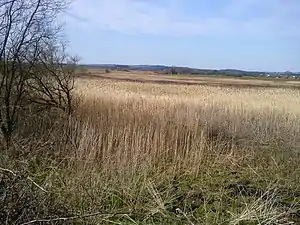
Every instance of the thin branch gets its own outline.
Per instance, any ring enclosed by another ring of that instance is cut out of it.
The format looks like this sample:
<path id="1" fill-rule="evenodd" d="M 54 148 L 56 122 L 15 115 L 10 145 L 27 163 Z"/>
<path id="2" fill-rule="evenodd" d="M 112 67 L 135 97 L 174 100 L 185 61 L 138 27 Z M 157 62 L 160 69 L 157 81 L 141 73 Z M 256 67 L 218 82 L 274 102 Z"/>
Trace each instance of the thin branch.
<path id="1" fill-rule="evenodd" d="M 37 187 L 43 191 L 47 193 L 49 191 L 47 191 L 35 182 L 32 178 L 28 177 L 26 178 L 30 181 Z"/>
<path id="2" fill-rule="evenodd" d="M 194 224 L 186 214 L 187 213 L 183 212 L 179 207 L 178 209 L 177 207 L 176 212 L 184 216 L 190 225 L 194 225 Z"/>
<path id="3" fill-rule="evenodd" d="M 100 216 L 109 216 L 111 219 L 111 217 L 120 216 L 125 216 L 130 218 L 129 215 L 137 215 L 142 216 L 143 214 L 131 212 L 117 212 L 115 213 L 105 212 L 101 211 L 103 212 L 98 212 L 87 214 L 80 215 L 68 217 L 51 218 L 41 219 L 37 219 L 33 220 L 20 224 L 21 225 L 28 225 L 37 223 L 50 222 L 65 221 L 69 221 L 73 220 L 86 218 L 91 217 Z M 166 218 L 176 221 L 182 221 L 176 218 L 168 217 L 166 215 Z M 195 225 L 187 218 L 186 218 L 190 224 L 191 225 Z M 186 216 L 185 212 L 184 215 Z"/>
<path id="4" fill-rule="evenodd" d="M 81 215 L 69 217 L 53 218 L 52 220 L 51 218 L 47 219 L 38 219 L 27 222 L 20 224 L 21 225 L 27 225 L 36 223 L 47 222 L 63 221 L 67 221 L 79 219 L 90 217 L 98 216 L 99 215 L 104 215 L 108 216 L 113 217 L 117 215 L 129 215 L 125 213 L 114 213 L 100 212 L 96 212 L 94 213 L 93 213 Z"/>
<path id="5" fill-rule="evenodd" d="M 49 191 L 47 191 L 35 182 L 32 178 L 28 177 L 26 179 L 28 180 L 37 187 L 44 192 L 48 193 L 47 192 Z M 14 176 L 18 176 L 17 173 L 12 171 L 8 169 L 2 168 L 0 166 L 0 170 L 6 172 L 7 172 L 13 175 Z"/>
<path id="6" fill-rule="evenodd" d="M 18 175 L 14 172 L 8 169 L 2 168 L 0 166 L 0 170 L 6 172 L 10 173 L 15 176 L 16 176 Z"/>

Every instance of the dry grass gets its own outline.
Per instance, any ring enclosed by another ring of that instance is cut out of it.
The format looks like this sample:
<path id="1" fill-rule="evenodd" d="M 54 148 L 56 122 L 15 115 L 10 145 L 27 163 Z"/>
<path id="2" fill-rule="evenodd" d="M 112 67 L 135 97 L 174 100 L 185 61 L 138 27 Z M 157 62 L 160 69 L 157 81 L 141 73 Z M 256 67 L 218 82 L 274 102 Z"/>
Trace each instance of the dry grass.
<path id="1" fill-rule="evenodd" d="M 80 223 L 103 224 L 273 224 L 278 220 L 286 223 L 299 222 L 299 195 L 300 159 L 299 155 L 300 103 L 300 91 L 296 89 L 272 88 L 240 88 L 224 86 L 158 84 L 146 82 L 140 83 L 107 79 L 92 79 L 80 78 L 77 83 L 76 94 L 82 98 L 75 115 L 71 118 L 55 118 L 47 114 L 37 118 L 29 118 L 23 125 L 31 124 L 32 130 L 25 128 L 20 131 L 16 144 L 24 150 L 22 162 L 13 162 L 3 155 L 0 162 L 4 168 L 26 171 L 35 182 L 50 193 L 55 205 L 63 205 L 70 216 Z M 91 218 L 81 218 L 75 215 L 102 212 Z M 40 215 L 38 219 L 47 215 L 53 216 L 52 211 Z M 34 217 L 18 219 L 25 221 L 38 218 Z M 274 192 L 270 191 L 270 183 L 274 186 Z M 39 132 L 34 133 L 37 128 Z"/>
<path id="2" fill-rule="evenodd" d="M 190 75 L 166 75 L 158 74 L 154 72 L 132 71 L 125 72 L 123 71 L 113 71 L 109 73 L 96 69 L 89 69 L 87 75 L 80 76 L 89 79 L 93 78 L 100 79 L 98 78 L 120 81 L 127 81 L 139 83 L 170 84 L 197 85 L 217 86 L 234 87 L 238 88 L 261 87 L 270 87 L 277 88 L 281 87 L 290 88 L 300 88 L 300 81 L 292 79 L 288 79 L 282 78 L 278 79 L 274 78 L 264 78 L 244 77 L 238 78 L 222 76 L 212 76 L 200 75 L 196 76 Z"/>

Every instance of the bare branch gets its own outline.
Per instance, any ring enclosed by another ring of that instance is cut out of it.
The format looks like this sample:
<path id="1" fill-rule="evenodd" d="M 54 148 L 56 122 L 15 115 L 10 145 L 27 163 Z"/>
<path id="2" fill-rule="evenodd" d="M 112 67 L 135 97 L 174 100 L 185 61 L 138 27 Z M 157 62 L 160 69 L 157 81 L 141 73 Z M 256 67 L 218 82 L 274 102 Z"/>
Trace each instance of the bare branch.
<path id="1" fill-rule="evenodd" d="M 74 87 L 74 78 L 73 74 L 76 63 L 75 61 L 69 62 L 71 57 L 66 54 L 64 42 L 60 35 L 63 26 L 57 25 L 57 18 L 58 14 L 64 11 L 69 2 L 68 0 L 2 0 L 0 4 L 0 128 L 8 148 L 10 144 L 12 135 L 17 128 L 21 114 L 25 114 L 28 104 L 32 103 L 32 108 L 36 105 L 45 105 L 58 108 L 70 114 L 72 111 L 72 91 Z"/>
<path id="2" fill-rule="evenodd" d="M 47 191 L 35 182 L 32 178 L 28 177 L 26 179 L 28 180 L 37 187 L 44 192 L 49 192 Z M 13 175 L 14 176 L 18 176 L 17 173 L 12 171 L 8 169 L 2 168 L 0 166 L 0 170 L 6 172 L 7 172 Z"/>
<path id="3" fill-rule="evenodd" d="M 38 219 L 23 223 L 20 225 L 26 225 L 38 223 L 45 222 L 49 222 L 64 221 L 68 221 L 72 220 L 81 219 L 89 217 L 93 217 L 101 215 L 105 215 L 111 217 L 118 215 L 128 215 L 124 213 L 112 213 L 100 212 L 96 212 L 94 213 L 93 213 L 82 215 L 70 217 L 53 218 L 45 219 Z"/>
<path id="4" fill-rule="evenodd" d="M 0 166 L 0 170 L 6 172 L 10 173 L 15 176 L 17 176 L 16 173 L 8 169 L 2 168 Z"/>

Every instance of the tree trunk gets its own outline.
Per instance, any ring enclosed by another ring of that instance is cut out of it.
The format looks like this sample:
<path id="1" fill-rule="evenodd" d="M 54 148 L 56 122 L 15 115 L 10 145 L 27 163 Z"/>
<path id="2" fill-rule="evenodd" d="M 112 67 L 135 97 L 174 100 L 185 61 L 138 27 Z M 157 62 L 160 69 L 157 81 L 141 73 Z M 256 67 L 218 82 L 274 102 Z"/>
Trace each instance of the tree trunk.
<path id="1" fill-rule="evenodd" d="M 7 127 L 6 128 L 3 124 L 1 127 L 1 129 L 3 136 L 5 144 L 5 148 L 8 154 L 13 157 L 15 158 L 18 157 L 18 153 L 16 149 L 14 148 L 12 139 L 13 129 L 12 125 L 11 123 L 7 123 Z"/>

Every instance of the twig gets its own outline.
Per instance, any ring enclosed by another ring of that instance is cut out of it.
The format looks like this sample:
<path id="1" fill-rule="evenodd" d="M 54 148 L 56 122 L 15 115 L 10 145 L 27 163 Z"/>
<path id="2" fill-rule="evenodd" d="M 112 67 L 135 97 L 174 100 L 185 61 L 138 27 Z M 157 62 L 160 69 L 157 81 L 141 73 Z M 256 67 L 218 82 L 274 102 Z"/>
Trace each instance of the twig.
<path id="1" fill-rule="evenodd" d="M 178 209 L 177 207 L 176 212 L 183 215 L 187 220 L 190 225 L 195 225 L 186 214 L 187 213 L 184 213 L 179 207 Z"/>
<path id="2" fill-rule="evenodd" d="M 33 183 L 33 184 L 41 190 L 47 193 L 49 191 L 47 191 L 35 182 L 32 178 L 28 177 L 26 179 Z M 0 166 L 0 170 L 6 172 L 10 173 L 14 176 L 18 176 L 16 175 L 18 174 L 8 169 L 2 168 Z"/>
<path id="3" fill-rule="evenodd" d="M 30 181 L 37 187 L 43 191 L 47 193 L 48 191 L 43 188 L 34 181 L 33 180 L 32 178 L 28 177 L 26 178 Z"/>
<path id="4" fill-rule="evenodd" d="M 3 168 L 0 167 L 0 171 L 1 170 L 5 172 L 8 172 L 15 176 L 17 176 L 17 174 L 10 170 Z"/>
<path id="5" fill-rule="evenodd" d="M 113 213 L 105 212 L 101 211 L 103 212 L 98 212 L 87 214 L 69 217 L 51 218 L 41 219 L 37 219 L 20 224 L 21 225 L 27 225 L 44 222 L 50 222 L 63 221 L 67 221 L 85 218 L 89 217 L 100 216 L 98 215 L 107 216 L 109 216 L 103 219 L 102 217 L 101 220 L 110 222 L 111 223 L 115 223 L 112 221 L 108 221 L 107 218 L 110 218 L 119 215 L 124 216 L 131 221 L 131 222 L 136 223 L 129 215 L 135 214 L 136 215 L 142 215 L 142 214 L 130 212 L 119 212 Z M 176 209 L 177 212 L 184 215 L 184 216 L 188 221 L 190 225 L 195 225 L 187 216 L 186 214 L 179 209 Z M 166 217 L 166 218 L 178 221 L 183 221 L 176 218 Z M 114 222 L 117 224 L 119 223 Z"/>
<path id="6" fill-rule="evenodd" d="M 21 225 L 27 225 L 36 223 L 45 222 L 65 221 L 78 219 L 90 217 L 101 215 L 110 215 L 112 217 L 118 215 L 127 215 L 123 213 L 110 213 L 100 212 L 97 212 L 93 213 L 82 215 L 75 216 L 69 217 L 53 218 L 52 220 L 51 218 L 47 219 L 38 219 L 27 222 L 20 224 Z"/>

